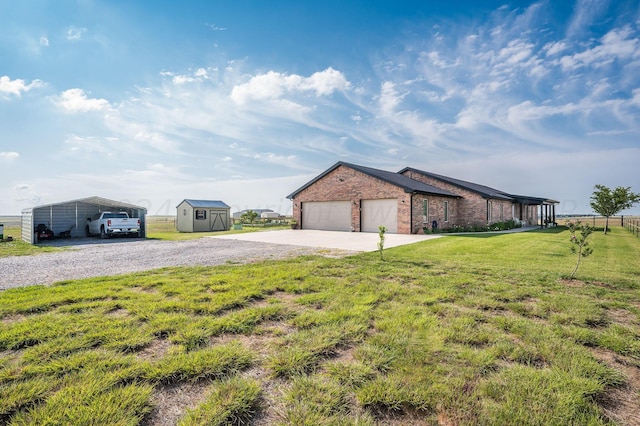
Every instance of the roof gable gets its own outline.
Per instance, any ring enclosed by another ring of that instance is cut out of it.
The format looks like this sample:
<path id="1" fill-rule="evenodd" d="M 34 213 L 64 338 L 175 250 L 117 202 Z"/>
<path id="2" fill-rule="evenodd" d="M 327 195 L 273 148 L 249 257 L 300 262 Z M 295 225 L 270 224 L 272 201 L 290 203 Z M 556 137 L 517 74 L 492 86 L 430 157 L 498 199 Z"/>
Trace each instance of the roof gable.
<path id="1" fill-rule="evenodd" d="M 182 201 L 187 203 L 191 206 L 195 208 L 231 208 L 227 204 L 219 200 L 200 200 L 186 199 Z"/>
<path id="2" fill-rule="evenodd" d="M 460 196 L 449 191 L 438 188 L 415 180 L 398 173 L 366 167 L 344 162 L 337 162 L 337 163 L 286 197 L 291 200 L 299 193 L 324 177 L 334 170 L 341 166 L 347 167 L 367 175 L 373 177 L 401 188 L 408 193 L 420 193 L 460 198 Z"/>

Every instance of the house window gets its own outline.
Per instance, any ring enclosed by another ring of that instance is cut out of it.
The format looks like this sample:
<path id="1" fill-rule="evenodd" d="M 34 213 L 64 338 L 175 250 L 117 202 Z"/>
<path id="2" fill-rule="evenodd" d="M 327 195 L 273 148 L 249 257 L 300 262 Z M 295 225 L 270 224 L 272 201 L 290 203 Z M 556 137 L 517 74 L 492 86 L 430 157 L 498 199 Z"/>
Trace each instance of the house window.
<path id="1" fill-rule="evenodd" d="M 428 199 L 424 199 L 423 202 L 423 222 L 426 223 L 428 222 L 429 218 L 429 206 Z"/>
<path id="2" fill-rule="evenodd" d="M 195 216 L 196 220 L 205 220 L 206 218 L 206 210 L 195 210 Z"/>
<path id="3" fill-rule="evenodd" d="M 491 201 L 487 201 L 487 222 L 490 223 L 492 222 L 492 203 Z"/>
<path id="4" fill-rule="evenodd" d="M 504 219 L 504 214 L 503 209 L 504 211 L 504 205 L 502 204 L 500 204 L 500 221 L 503 221 Z"/>
<path id="5" fill-rule="evenodd" d="M 187 216 L 187 209 L 183 209 L 183 216 Z"/>
<path id="6" fill-rule="evenodd" d="M 448 222 L 449 220 L 449 203 L 448 201 L 444 201 L 444 222 Z"/>

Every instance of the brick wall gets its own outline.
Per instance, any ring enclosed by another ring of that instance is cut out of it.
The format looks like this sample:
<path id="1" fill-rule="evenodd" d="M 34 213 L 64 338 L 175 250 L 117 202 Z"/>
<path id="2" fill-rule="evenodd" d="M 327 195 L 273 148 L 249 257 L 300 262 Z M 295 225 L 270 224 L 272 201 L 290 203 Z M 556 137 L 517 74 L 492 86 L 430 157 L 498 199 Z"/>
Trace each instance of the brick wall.
<path id="1" fill-rule="evenodd" d="M 494 199 L 488 200 L 476 193 L 449 183 L 415 172 L 408 170 L 403 175 L 441 189 L 447 190 L 462 197 L 456 201 L 456 215 L 452 217 L 447 227 L 455 225 L 465 226 L 479 224 L 486 224 L 488 221 L 488 209 L 490 203 L 491 209 L 491 219 L 490 223 L 501 222 L 501 205 L 502 207 L 502 220 L 512 219 L 512 201 Z"/>
<path id="2" fill-rule="evenodd" d="M 293 218 L 301 224 L 301 204 L 308 201 L 351 201 L 351 227 L 356 232 L 360 232 L 361 228 L 360 219 L 360 202 L 364 199 L 387 199 L 394 198 L 398 200 L 398 215 L 397 232 L 401 234 L 411 233 L 412 227 L 410 222 L 411 210 L 411 194 L 405 193 L 403 189 L 345 166 L 341 165 L 296 195 L 293 200 Z"/>
<path id="3" fill-rule="evenodd" d="M 413 206 L 412 233 L 423 233 L 425 227 L 429 230 L 433 231 L 433 221 L 436 221 L 438 229 L 446 229 L 453 225 L 458 223 L 458 205 L 459 199 L 450 197 L 419 195 L 414 195 L 413 200 Z M 428 200 L 428 215 L 424 217 L 424 200 Z M 445 221 L 445 203 L 448 203 L 448 221 Z"/>
<path id="4" fill-rule="evenodd" d="M 462 197 L 463 198 L 457 200 L 457 213 L 455 217 L 455 222 L 450 225 L 459 225 L 463 226 L 475 224 L 481 224 L 486 223 L 487 204 L 485 199 L 475 193 L 459 187 L 424 175 L 413 171 L 406 171 L 403 175 L 441 189 L 447 190 Z"/>

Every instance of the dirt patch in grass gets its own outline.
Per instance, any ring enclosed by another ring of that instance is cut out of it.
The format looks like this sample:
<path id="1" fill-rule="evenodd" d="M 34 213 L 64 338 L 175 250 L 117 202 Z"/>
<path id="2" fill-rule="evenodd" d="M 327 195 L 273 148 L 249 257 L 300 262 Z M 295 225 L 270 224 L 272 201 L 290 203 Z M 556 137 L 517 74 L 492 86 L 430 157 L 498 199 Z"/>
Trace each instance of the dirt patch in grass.
<path id="1" fill-rule="evenodd" d="M 155 407 L 148 417 L 144 424 L 148 426 L 172 426 L 177 424 L 179 419 L 185 415 L 188 409 L 193 409 L 205 400 L 210 382 L 203 382 L 199 383 L 181 383 L 167 386 L 157 389 L 152 398 L 152 405 Z"/>
<path id="2" fill-rule="evenodd" d="M 355 346 L 346 346 L 344 347 L 339 347 L 334 350 L 334 354 L 330 357 L 332 361 L 340 363 L 349 364 L 356 362 L 355 353 Z"/>
<path id="3" fill-rule="evenodd" d="M 162 359 L 168 352 L 173 343 L 167 340 L 154 340 L 152 343 L 137 353 L 137 355 L 140 359 L 148 361 L 152 361 Z"/>
<path id="4" fill-rule="evenodd" d="M 378 423 L 387 426 L 425 426 L 434 424 L 434 417 L 422 412 L 414 410 L 410 410 L 408 411 L 385 411 L 376 413 L 376 419 Z M 443 426 L 451 426 L 456 423 L 449 423 L 449 418 L 443 414 L 438 416 L 438 425 Z"/>
<path id="5" fill-rule="evenodd" d="M 618 423 L 624 425 L 640 425 L 640 366 L 635 362 L 628 358 L 600 348 L 595 348 L 591 351 L 596 358 L 610 367 L 622 372 L 628 380 L 623 386 L 609 389 L 600 402 L 605 413 L 609 418 Z"/>
<path id="6" fill-rule="evenodd" d="M 1 324 L 12 324 L 20 321 L 27 317 L 26 316 L 21 314 L 10 314 L 0 319 Z"/>
<path id="7" fill-rule="evenodd" d="M 637 316 L 625 309 L 612 309 L 607 311 L 608 317 L 614 322 L 625 325 L 630 324 L 638 324 Z"/>
<path id="8" fill-rule="evenodd" d="M 285 408 L 283 402 L 281 401 L 283 389 L 286 387 L 284 380 L 277 378 L 275 379 L 271 377 L 269 371 L 260 367 L 254 367 L 244 372 L 243 377 L 257 380 L 261 384 L 262 394 L 261 408 L 252 420 L 251 424 L 255 426 L 269 426 L 283 421 L 284 417 L 282 414 Z"/>
<path id="9" fill-rule="evenodd" d="M 105 314 L 112 317 L 121 318 L 126 317 L 129 315 L 129 311 L 123 308 L 119 308 L 110 311 Z"/>

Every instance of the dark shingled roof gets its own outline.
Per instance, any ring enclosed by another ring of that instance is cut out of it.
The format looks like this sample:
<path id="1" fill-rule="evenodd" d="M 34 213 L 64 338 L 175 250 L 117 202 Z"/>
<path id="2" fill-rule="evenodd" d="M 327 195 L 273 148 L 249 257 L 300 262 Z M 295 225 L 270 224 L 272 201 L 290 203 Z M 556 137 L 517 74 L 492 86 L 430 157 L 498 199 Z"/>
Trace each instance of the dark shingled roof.
<path id="1" fill-rule="evenodd" d="M 407 171 L 421 174 L 453 185 L 479 194 L 484 198 L 491 199 L 499 199 L 503 200 L 514 201 L 515 198 L 506 193 L 490 187 L 461 180 L 424 171 L 409 167 L 407 167 L 398 172 L 401 174 Z"/>
<path id="2" fill-rule="evenodd" d="M 340 161 L 286 197 L 291 200 L 299 193 L 319 180 L 334 170 L 341 166 L 347 167 L 396 186 L 401 188 L 408 193 L 419 193 L 443 196 L 460 198 L 460 196 L 451 192 L 417 181 L 397 173 L 357 165 Z"/>

